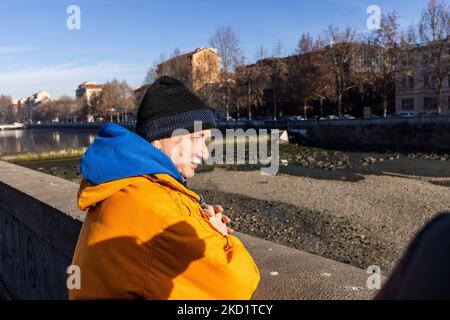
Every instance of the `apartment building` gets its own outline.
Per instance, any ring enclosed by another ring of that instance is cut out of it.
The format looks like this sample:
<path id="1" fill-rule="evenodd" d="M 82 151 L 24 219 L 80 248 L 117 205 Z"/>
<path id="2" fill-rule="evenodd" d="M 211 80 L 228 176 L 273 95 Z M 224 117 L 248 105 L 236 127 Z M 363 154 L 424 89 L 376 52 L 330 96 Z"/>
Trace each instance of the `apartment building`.
<path id="1" fill-rule="evenodd" d="M 421 46 L 413 49 L 414 53 L 415 61 L 421 61 L 414 65 L 413 71 L 408 75 L 401 71 L 397 72 L 396 99 L 396 112 L 412 112 L 416 113 L 425 112 L 434 113 L 438 112 L 438 98 L 432 84 L 437 80 L 430 71 L 430 66 L 420 58 L 419 51 L 425 48 Z M 447 74 L 443 82 L 441 95 L 442 109 L 442 114 L 450 114 L 450 74 Z M 443 60 L 447 65 L 443 67 L 448 73 L 450 61 L 450 52 L 449 39 L 446 40 L 447 46 Z"/>
<path id="2" fill-rule="evenodd" d="M 157 70 L 156 72 L 158 77 L 165 75 L 179 79 L 196 91 L 200 90 L 204 86 L 219 81 L 220 77 L 220 69 L 221 61 L 216 48 L 198 48 L 193 51 L 176 56 L 163 62 L 157 66 Z"/>

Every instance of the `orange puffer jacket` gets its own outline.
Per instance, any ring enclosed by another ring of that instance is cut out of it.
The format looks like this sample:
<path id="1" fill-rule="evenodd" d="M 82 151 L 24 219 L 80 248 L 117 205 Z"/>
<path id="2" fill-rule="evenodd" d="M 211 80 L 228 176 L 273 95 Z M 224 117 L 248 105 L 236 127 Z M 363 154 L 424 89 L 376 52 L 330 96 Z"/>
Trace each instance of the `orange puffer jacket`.
<path id="1" fill-rule="evenodd" d="M 72 264 L 80 267 L 81 275 L 81 288 L 69 290 L 69 299 L 131 299 L 135 298 L 154 299 L 249 299 L 256 289 L 260 278 L 259 271 L 252 258 L 239 239 L 233 235 L 224 236 L 209 222 L 199 203 L 200 197 L 168 174 L 153 174 L 119 179 L 95 185 L 86 181 L 82 182 L 78 195 L 78 205 L 81 210 L 88 210 L 78 241 Z"/>

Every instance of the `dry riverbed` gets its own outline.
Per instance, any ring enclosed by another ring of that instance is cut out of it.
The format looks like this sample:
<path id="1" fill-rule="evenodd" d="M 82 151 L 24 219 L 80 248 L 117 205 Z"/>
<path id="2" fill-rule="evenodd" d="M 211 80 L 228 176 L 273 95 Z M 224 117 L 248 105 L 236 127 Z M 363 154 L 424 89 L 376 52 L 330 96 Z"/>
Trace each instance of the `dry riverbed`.
<path id="1" fill-rule="evenodd" d="M 427 221 L 440 212 L 450 211 L 450 156 L 445 154 L 353 152 L 301 147 L 293 145 L 281 145 L 282 164 L 277 176 L 262 176 L 257 165 L 201 167 L 198 173 L 189 183 L 189 187 L 202 194 L 208 202 L 222 204 L 232 220 L 232 227 L 239 231 L 363 268 L 373 264 L 379 265 L 384 274 L 388 274 L 398 260 L 410 239 Z M 81 179 L 78 168 L 79 158 L 53 161 L 24 162 L 19 164 L 77 182 Z"/>

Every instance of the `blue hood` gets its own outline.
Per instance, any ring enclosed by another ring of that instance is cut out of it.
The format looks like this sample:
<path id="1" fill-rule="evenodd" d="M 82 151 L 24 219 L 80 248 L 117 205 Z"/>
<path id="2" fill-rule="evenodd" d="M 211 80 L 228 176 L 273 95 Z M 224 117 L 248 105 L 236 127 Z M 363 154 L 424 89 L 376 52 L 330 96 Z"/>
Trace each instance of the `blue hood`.
<path id="1" fill-rule="evenodd" d="M 80 165 L 83 178 L 96 185 L 106 182 L 146 174 L 168 174 L 183 184 L 184 180 L 180 173 L 175 166 L 171 159 L 158 149 L 141 137 L 123 127 L 112 124 L 105 124 L 99 131 L 98 136 L 85 152 Z"/>

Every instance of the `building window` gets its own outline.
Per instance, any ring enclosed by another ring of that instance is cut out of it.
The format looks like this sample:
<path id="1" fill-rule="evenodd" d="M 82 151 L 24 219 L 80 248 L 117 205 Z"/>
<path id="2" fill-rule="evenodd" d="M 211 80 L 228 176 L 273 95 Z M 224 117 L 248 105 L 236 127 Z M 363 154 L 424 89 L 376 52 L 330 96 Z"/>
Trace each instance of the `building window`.
<path id="1" fill-rule="evenodd" d="M 436 110 L 437 108 L 437 99 L 434 97 L 425 97 L 424 100 L 424 110 Z"/>
<path id="2" fill-rule="evenodd" d="M 425 75 L 423 79 L 423 82 L 424 88 L 428 88 L 432 87 L 430 85 L 430 76 L 426 75 Z"/>
<path id="3" fill-rule="evenodd" d="M 402 99 L 401 102 L 401 108 L 403 111 L 407 111 L 414 110 L 414 99 L 410 98 L 406 98 L 408 99 Z"/>
<path id="4" fill-rule="evenodd" d="M 408 88 L 411 90 L 415 89 L 414 88 L 414 77 L 410 76 L 408 76 Z"/>

